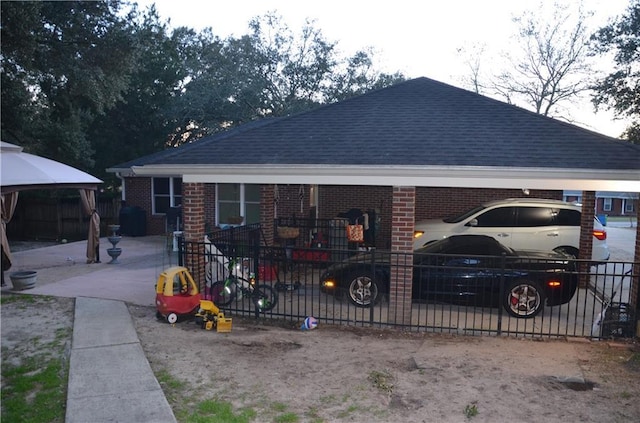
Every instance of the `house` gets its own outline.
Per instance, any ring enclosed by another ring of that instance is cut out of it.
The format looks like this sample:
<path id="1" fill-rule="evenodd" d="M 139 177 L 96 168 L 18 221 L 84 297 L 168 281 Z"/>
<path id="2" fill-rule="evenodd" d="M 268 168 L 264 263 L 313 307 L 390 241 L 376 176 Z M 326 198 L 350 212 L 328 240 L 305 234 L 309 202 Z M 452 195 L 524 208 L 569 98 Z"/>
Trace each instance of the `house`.
<path id="1" fill-rule="evenodd" d="M 637 209 L 638 193 L 626 192 L 616 192 L 596 191 L 595 196 L 595 213 L 601 217 L 606 216 L 618 216 L 632 217 L 637 216 Z M 582 191 L 564 191 L 563 197 L 564 201 L 573 202 L 581 202 Z"/>
<path id="2" fill-rule="evenodd" d="M 580 190 L 587 212 L 583 213 L 586 231 L 581 249 L 590 256 L 592 213 L 596 191 L 640 192 L 640 146 L 612 138 L 427 78 L 419 78 L 292 116 L 255 122 L 192 143 L 120 164 L 108 169 L 123 179 L 123 200 L 145 211 L 148 233 L 163 233 L 166 229 L 165 212 L 181 203 L 186 239 L 199 240 L 207 228 L 236 222 L 241 217 L 244 223 L 260 222 L 268 239 L 277 240 L 274 228 L 274 218 L 293 215 L 329 219 L 353 209 L 376 211 L 380 229 L 376 237 L 377 246 L 410 252 L 414 220 L 445 216 L 491 199 L 526 196 L 562 199 L 564 190 Z"/>

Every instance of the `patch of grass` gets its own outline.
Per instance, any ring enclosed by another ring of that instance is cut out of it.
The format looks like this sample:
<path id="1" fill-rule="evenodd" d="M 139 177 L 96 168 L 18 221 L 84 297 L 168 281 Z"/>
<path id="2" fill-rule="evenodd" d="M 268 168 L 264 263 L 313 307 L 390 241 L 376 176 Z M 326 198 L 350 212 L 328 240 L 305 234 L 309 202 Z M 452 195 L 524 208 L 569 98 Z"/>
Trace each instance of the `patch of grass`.
<path id="1" fill-rule="evenodd" d="M 182 391 L 186 385 L 185 382 L 179 380 L 173 377 L 168 371 L 164 370 L 160 370 L 155 374 L 158 381 L 163 387 L 169 389 L 173 391 Z"/>
<path id="2" fill-rule="evenodd" d="M 275 402 L 271 404 L 271 408 L 275 411 L 278 412 L 282 412 L 287 410 L 288 406 L 285 404 L 279 402 Z"/>
<path id="3" fill-rule="evenodd" d="M 43 422 L 64 422 L 65 412 L 68 372 L 67 361 L 56 358 L 45 358 L 45 354 L 39 354 L 26 359 L 19 365 L 13 365 L 8 362 L 2 362 L 2 413 L 1 420 L 9 422 L 26 421 L 36 423 Z M 54 345 L 45 345 L 44 348 L 50 347 L 55 349 Z"/>
<path id="4" fill-rule="evenodd" d="M 373 370 L 369 374 L 368 379 L 373 385 L 373 386 L 382 391 L 389 393 L 393 392 L 393 377 L 390 373 L 386 371 L 381 372 Z"/>
<path id="5" fill-rule="evenodd" d="M 283 414 L 279 415 L 274 418 L 274 423 L 297 423 L 301 420 L 297 414 L 290 412 L 288 412 Z"/>
<path id="6" fill-rule="evenodd" d="M 300 421 L 300 417 L 296 414 L 292 412 L 287 411 L 289 407 L 285 404 L 280 402 L 275 402 L 271 404 L 271 409 L 277 413 L 283 413 L 278 415 L 274 419 L 274 423 L 296 423 Z"/>
<path id="7" fill-rule="evenodd" d="M 633 397 L 633 394 L 626 391 L 622 391 L 620 395 L 622 399 L 629 399 Z"/>
<path id="8" fill-rule="evenodd" d="M 360 407 L 356 405 L 350 405 L 347 409 L 343 410 L 339 413 L 338 414 L 338 418 L 342 419 L 346 418 L 350 415 L 351 415 L 360 411 Z"/>
<path id="9" fill-rule="evenodd" d="M 3 345 L 2 350 L 2 384 L 1 388 L 2 408 L 0 421 L 13 422 L 53 423 L 64 422 L 65 417 L 68 374 L 68 355 L 66 351 L 66 345 L 71 341 L 71 329 L 57 329 L 55 335 L 55 340 L 51 342 L 43 342 L 40 337 L 28 340 L 10 351 Z M 15 295 L 3 295 L 0 300 L 3 305 L 14 303 L 19 307 L 32 309 L 53 301 L 53 297 L 46 297 L 19 294 Z"/>
<path id="10" fill-rule="evenodd" d="M 321 423 L 325 420 L 321 418 L 317 407 L 310 407 L 310 408 L 305 414 L 309 423 Z"/>
<path id="11" fill-rule="evenodd" d="M 476 404 L 475 403 L 471 403 L 471 404 L 466 405 L 464 410 L 464 414 L 467 419 L 477 416 L 479 412 Z"/>
<path id="12" fill-rule="evenodd" d="M 320 397 L 320 402 L 324 404 L 336 402 L 336 396 L 332 394 L 329 395 L 323 396 Z"/>
<path id="13" fill-rule="evenodd" d="M 185 423 L 216 423 L 220 422 L 233 423 L 248 423 L 255 419 L 257 414 L 252 408 L 244 408 L 234 411 L 231 403 L 213 399 L 203 401 L 197 405 L 197 410 L 185 418 Z"/>
<path id="14" fill-rule="evenodd" d="M 30 295 L 18 294 L 12 295 L 2 295 L 0 298 L 0 304 L 6 304 L 19 302 L 25 305 L 32 304 L 36 303 L 37 297 Z M 47 298 L 45 297 L 39 297 L 42 298 Z"/>

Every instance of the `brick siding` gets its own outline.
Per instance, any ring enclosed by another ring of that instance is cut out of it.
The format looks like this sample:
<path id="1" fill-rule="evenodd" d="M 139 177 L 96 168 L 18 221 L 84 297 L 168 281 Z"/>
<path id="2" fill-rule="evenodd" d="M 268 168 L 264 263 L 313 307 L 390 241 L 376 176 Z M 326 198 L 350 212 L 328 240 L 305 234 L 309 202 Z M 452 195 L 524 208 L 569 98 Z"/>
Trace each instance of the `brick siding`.
<path id="1" fill-rule="evenodd" d="M 392 204 L 392 214 L 393 229 L 391 235 L 391 250 L 400 253 L 412 253 L 412 247 L 416 192 L 415 187 L 393 187 Z M 392 322 L 405 325 L 411 323 L 412 283 L 412 266 L 407 266 L 401 262 L 395 266 L 391 266 L 390 283 L 390 297 L 389 318 Z M 393 257 L 397 260 L 402 261 L 405 256 L 400 254 Z"/>

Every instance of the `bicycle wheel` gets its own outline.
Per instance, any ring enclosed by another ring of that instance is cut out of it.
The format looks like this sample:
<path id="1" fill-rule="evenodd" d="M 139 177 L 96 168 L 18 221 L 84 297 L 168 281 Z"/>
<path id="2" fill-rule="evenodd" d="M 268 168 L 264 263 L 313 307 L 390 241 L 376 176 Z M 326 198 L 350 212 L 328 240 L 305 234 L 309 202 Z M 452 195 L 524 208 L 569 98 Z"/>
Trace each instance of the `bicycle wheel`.
<path id="1" fill-rule="evenodd" d="M 233 301 L 236 296 L 237 286 L 235 282 L 229 280 L 227 281 L 218 281 L 212 284 L 210 289 L 210 293 L 212 301 L 218 306 L 225 306 L 229 305 Z"/>
<path id="2" fill-rule="evenodd" d="M 253 298 L 254 304 L 260 312 L 264 312 L 268 311 L 272 309 L 276 306 L 278 298 L 278 294 L 271 286 L 264 284 L 257 286 L 254 291 L 252 296 Z"/>

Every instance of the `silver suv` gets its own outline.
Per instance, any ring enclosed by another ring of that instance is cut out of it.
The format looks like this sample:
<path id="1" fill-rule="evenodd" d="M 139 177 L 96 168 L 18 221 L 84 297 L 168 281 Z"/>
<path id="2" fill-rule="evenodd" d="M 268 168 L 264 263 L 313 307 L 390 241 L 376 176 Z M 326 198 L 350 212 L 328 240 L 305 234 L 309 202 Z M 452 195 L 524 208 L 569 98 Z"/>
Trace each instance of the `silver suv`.
<path id="1" fill-rule="evenodd" d="M 431 242 L 453 235 L 487 235 L 493 237 L 503 244 L 516 250 L 525 250 L 562 251 L 578 258 L 579 246 L 581 211 L 581 205 L 554 200 L 538 199 L 506 199 L 486 203 L 455 217 L 444 219 L 436 219 L 417 222 L 415 226 L 413 249 L 417 249 Z M 607 261 L 610 255 L 606 241 L 606 229 L 596 217 L 594 222 L 592 256 L 593 261 Z"/>

